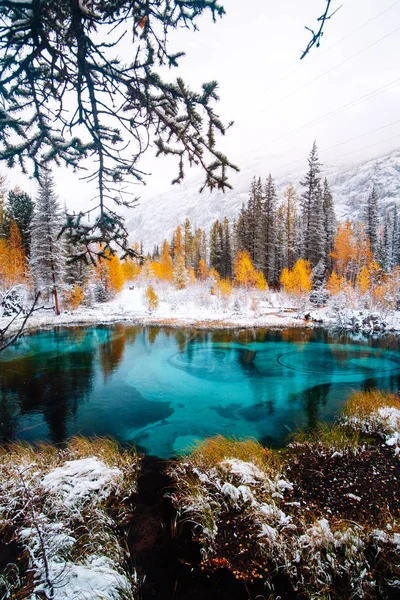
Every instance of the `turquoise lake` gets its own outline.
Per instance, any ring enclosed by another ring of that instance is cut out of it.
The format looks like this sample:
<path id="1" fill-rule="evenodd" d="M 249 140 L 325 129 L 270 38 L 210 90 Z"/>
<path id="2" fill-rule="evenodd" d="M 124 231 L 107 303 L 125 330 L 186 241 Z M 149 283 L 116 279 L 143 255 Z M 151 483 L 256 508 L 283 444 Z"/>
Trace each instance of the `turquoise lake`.
<path id="1" fill-rule="evenodd" d="M 135 443 L 140 450 L 162 457 L 170 457 L 182 452 L 196 440 L 219 434 L 241 437 L 253 436 L 266 445 L 282 447 L 289 433 L 299 428 L 313 429 L 319 421 L 332 422 L 351 390 L 379 387 L 398 391 L 400 382 L 399 337 L 390 335 L 374 338 L 304 329 L 270 330 L 223 330 L 213 331 L 117 325 L 111 326 L 60 328 L 27 335 L 0 356 L 0 437 L 3 442 L 18 439 L 30 441 L 46 440 L 58 444 L 74 434 L 112 436 L 124 443 Z"/>

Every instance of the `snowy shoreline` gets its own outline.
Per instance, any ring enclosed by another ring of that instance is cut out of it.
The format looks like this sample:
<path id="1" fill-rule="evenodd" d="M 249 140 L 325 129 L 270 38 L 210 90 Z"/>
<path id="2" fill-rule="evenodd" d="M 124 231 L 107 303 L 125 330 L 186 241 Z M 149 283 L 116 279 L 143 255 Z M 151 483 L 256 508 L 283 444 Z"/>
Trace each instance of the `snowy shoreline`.
<path id="1" fill-rule="evenodd" d="M 207 329 L 211 330 L 228 329 L 256 329 L 269 328 L 273 329 L 298 328 L 308 329 L 313 328 L 337 329 L 367 333 L 400 333 L 400 311 L 387 315 L 378 315 L 361 310 L 347 309 L 342 316 L 340 323 L 333 317 L 328 307 L 318 308 L 310 306 L 299 308 L 293 307 L 290 302 L 283 303 L 281 295 L 269 291 L 267 299 L 258 299 L 256 309 L 252 309 L 245 300 L 241 298 L 242 313 L 238 314 L 229 306 L 225 306 L 216 300 L 208 305 L 202 306 L 184 291 L 175 291 L 174 295 L 166 294 L 166 300 L 160 300 L 158 308 L 150 314 L 143 296 L 143 289 L 139 287 L 133 289 L 124 289 L 114 300 L 104 303 L 97 303 L 90 307 L 81 307 L 72 311 L 64 311 L 58 316 L 48 310 L 35 312 L 29 319 L 23 331 L 28 332 L 56 327 L 72 326 L 81 327 L 122 323 L 138 326 Z M 21 317 L 14 321 L 7 333 L 11 335 L 17 331 L 22 321 Z M 0 328 L 5 327 L 9 321 L 9 317 L 0 317 Z"/>

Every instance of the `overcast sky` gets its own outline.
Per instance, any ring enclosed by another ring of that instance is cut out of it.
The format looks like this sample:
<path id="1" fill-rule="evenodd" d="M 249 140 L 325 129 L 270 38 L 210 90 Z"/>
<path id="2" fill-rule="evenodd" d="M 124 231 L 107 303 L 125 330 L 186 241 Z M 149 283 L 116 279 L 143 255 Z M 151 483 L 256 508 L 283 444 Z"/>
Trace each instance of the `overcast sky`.
<path id="1" fill-rule="evenodd" d="M 399 61 L 400 35 L 400 0 L 334 0 L 333 7 L 343 6 L 326 26 L 321 48 L 313 48 L 309 56 L 300 61 L 299 56 L 311 37 L 303 26 L 316 26 L 316 19 L 324 10 L 326 0 L 221 0 L 227 14 L 214 25 L 208 16 L 201 19 L 198 32 L 182 30 L 171 35 L 171 48 L 187 52 L 180 67 L 171 72 L 171 76 L 181 75 L 192 88 L 198 88 L 201 83 L 215 79 L 219 82 L 220 101 L 216 110 L 224 121 L 234 120 L 235 124 L 218 146 L 240 167 L 254 164 L 255 174 L 264 176 L 269 172 L 277 176 L 299 170 L 304 163 L 314 139 L 318 142 L 321 159 L 327 163 L 350 162 L 380 154 L 400 146 L 400 76 Z M 150 174 L 146 185 L 135 190 L 143 199 L 165 190 L 175 175 L 174 163 L 169 159 L 155 158 L 151 149 L 141 165 Z M 94 195 L 93 190 L 74 173 L 62 169 L 54 171 L 59 197 L 69 208 L 80 209 Z M 14 169 L 9 175 L 10 185 L 18 184 L 33 195 L 37 186 Z"/>

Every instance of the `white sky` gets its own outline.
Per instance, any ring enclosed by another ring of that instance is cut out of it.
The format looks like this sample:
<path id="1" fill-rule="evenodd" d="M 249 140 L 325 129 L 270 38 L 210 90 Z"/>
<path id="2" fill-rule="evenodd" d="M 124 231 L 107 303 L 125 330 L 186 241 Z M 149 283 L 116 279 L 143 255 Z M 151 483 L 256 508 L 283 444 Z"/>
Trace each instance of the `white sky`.
<path id="1" fill-rule="evenodd" d="M 399 61 L 400 35 L 400 0 L 343 0 L 340 10 L 327 25 L 320 49 L 314 47 L 309 55 L 300 62 L 299 57 L 311 37 L 303 26 L 316 26 L 316 19 L 325 9 L 325 0 L 221 0 L 227 14 L 215 24 L 207 17 L 202 18 L 197 32 L 182 30 L 171 35 L 171 49 L 185 50 L 186 56 L 181 61 L 181 68 L 171 71 L 171 77 L 181 76 L 192 87 L 197 89 L 201 83 L 215 79 L 219 82 L 220 101 L 216 110 L 225 122 L 234 119 L 235 125 L 219 143 L 219 147 L 241 168 L 253 163 L 255 174 L 265 176 L 270 172 L 277 177 L 306 166 L 306 159 L 314 139 L 318 142 L 321 160 L 327 162 L 351 162 L 383 153 L 400 146 L 400 74 Z M 156 159 L 151 148 L 141 166 L 150 174 L 146 186 L 136 187 L 135 192 L 142 200 L 166 190 L 176 173 L 174 160 L 162 158 Z M 60 200 L 70 208 L 77 210 L 88 206 L 88 201 L 94 194 L 94 188 L 79 180 L 79 174 L 59 168 L 54 173 Z M 18 184 L 33 195 L 37 186 L 14 169 L 9 175 L 10 186 Z M 323 119 L 319 118 L 351 103 L 352 105 Z M 334 0 L 333 7 L 339 7 L 342 0 Z"/>

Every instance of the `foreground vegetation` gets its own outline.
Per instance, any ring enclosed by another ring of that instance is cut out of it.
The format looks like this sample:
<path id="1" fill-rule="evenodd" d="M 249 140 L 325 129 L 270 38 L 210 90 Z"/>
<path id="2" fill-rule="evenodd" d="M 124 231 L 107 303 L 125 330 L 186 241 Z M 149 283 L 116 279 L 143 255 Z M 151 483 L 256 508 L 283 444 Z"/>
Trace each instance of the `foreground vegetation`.
<path id="1" fill-rule="evenodd" d="M 251 587 L 265 598 L 344 599 L 387 599 L 397 597 L 400 586 L 400 499 L 399 495 L 400 399 L 398 395 L 375 391 L 352 393 L 335 425 L 322 427 L 311 433 L 298 433 L 284 451 L 267 450 L 254 440 L 239 441 L 218 436 L 198 444 L 189 455 L 171 462 L 167 468 L 171 483 L 167 493 L 175 510 L 174 544 L 189 531 L 195 546 L 200 547 L 200 557 L 186 546 L 187 555 L 179 557 L 179 564 L 186 564 L 193 573 L 228 572 L 236 578 L 238 585 L 250 586 L 242 597 L 249 597 Z M 111 440 L 75 438 L 62 450 L 49 445 L 14 444 L 0 450 L 0 597 L 64 600 L 131 600 L 141 597 L 140 583 L 127 548 L 136 553 L 133 541 L 140 546 L 141 540 L 128 535 L 131 528 L 146 535 L 147 525 L 136 521 L 144 518 L 145 512 L 138 510 L 138 478 L 141 461 L 133 450 L 124 450 Z M 166 494 L 164 476 L 160 499 Z M 166 524 L 156 523 L 164 531 Z M 178 574 L 172 574 L 176 585 Z"/>
<path id="2" fill-rule="evenodd" d="M 120 449 L 114 442 L 102 439 L 90 441 L 75 437 L 63 451 L 49 445 L 31 446 L 18 443 L 2 450 L 0 456 L 0 547 L 8 560 L 0 573 L 0 598 L 40 598 L 62 600 L 80 599 L 127 600 L 135 598 L 136 586 L 135 575 L 128 573 L 124 548 L 119 532 L 132 516 L 132 507 L 129 500 L 136 489 L 136 482 L 139 462 L 135 454 Z"/>
<path id="3" fill-rule="evenodd" d="M 202 568 L 210 570 L 227 568 L 239 579 L 249 582 L 262 579 L 268 594 L 314 599 L 383 598 L 395 597 L 400 587 L 400 532 L 399 461 L 400 400 L 397 395 L 374 392 L 357 392 L 350 397 L 337 424 L 331 427 L 322 427 L 312 435 L 299 434 L 284 452 L 265 450 L 258 442 L 230 440 L 219 436 L 199 444 L 188 457 L 177 462 L 169 469 L 176 488 L 173 501 L 182 519 L 194 522 L 194 535 L 202 548 Z"/>

